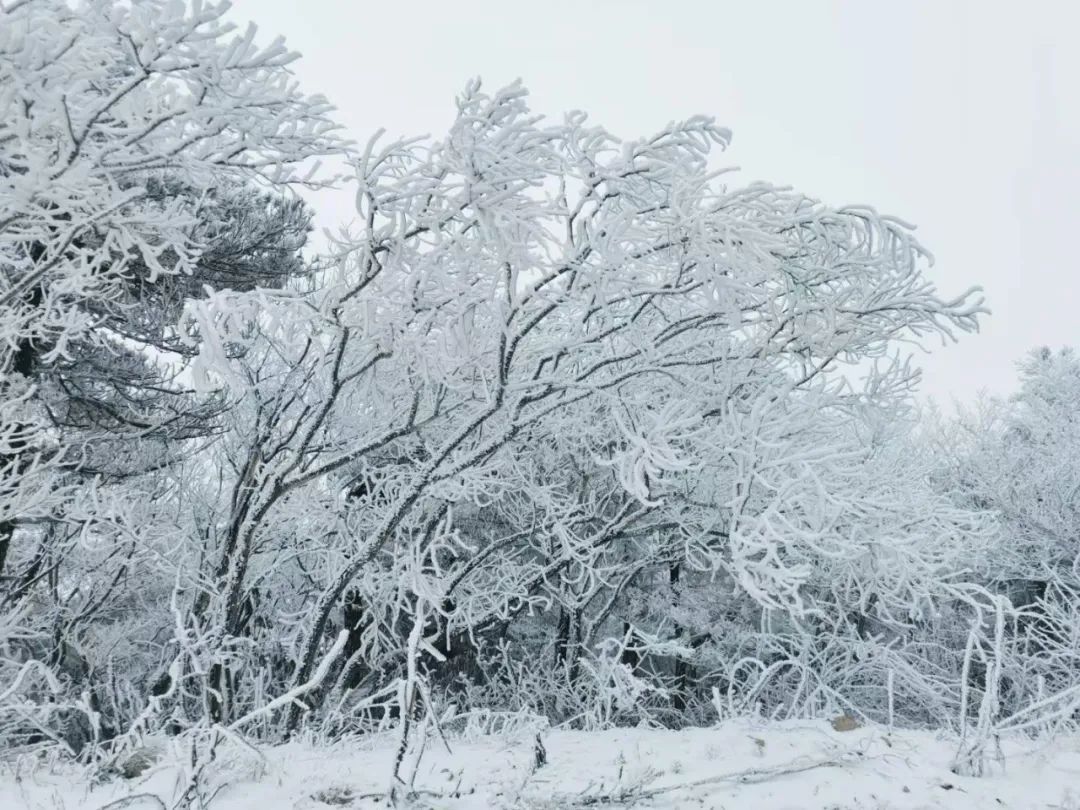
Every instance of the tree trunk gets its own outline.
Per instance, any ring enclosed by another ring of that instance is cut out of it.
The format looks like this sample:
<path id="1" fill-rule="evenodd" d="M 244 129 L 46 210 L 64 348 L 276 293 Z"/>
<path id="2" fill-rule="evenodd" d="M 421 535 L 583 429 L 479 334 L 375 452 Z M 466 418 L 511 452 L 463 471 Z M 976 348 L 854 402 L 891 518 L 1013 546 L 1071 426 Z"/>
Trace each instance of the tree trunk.
<path id="1" fill-rule="evenodd" d="M 636 649 L 632 649 L 629 645 L 634 643 L 634 637 L 631 630 L 632 626 L 629 622 L 623 621 L 623 637 L 626 641 L 627 646 L 622 651 L 620 655 L 620 663 L 629 667 L 632 672 L 636 672 L 641 662 L 641 653 Z"/>
<path id="2" fill-rule="evenodd" d="M 17 345 L 11 357 L 10 372 L 21 375 L 28 379 L 32 378 L 37 365 L 37 349 L 29 339 L 23 338 Z M 13 443 L 11 451 L 0 455 L 0 470 L 7 469 L 12 479 L 16 479 L 24 465 L 23 455 L 29 448 L 25 442 Z M 0 579 L 3 576 L 12 541 L 17 525 L 17 520 L 13 517 L 0 522 Z M 26 295 L 26 303 L 33 308 L 41 307 L 45 294 L 39 285 L 35 285 Z M 35 244 L 31 249 L 31 257 L 35 263 L 40 259 L 44 249 Z"/>
<path id="3" fill-rule="evenodd" d="M 565 606 L 560 606 L 558 622 L 556 631 L 555 650 L 555 665 L 557 669 L 565 667 L 570 643 L 570 614 Z"/>
<path id="4" fill-rule="evenodd" d="M 687 709 L 687 696 L 686 691 L 690 680 L 691 670 L 690 664 L 680 656 L 675 658 L 674 663 L 673 708 L 681 714 Z M 669 583 L 673 592 L 672 599 L 673 604 L 677 604 L 679 587 L 681 576 L 681 569 L 679 563 L 673 563 L 669 568 Z M 683 639 L 685 632 L 684 628 L 676 622 L 673 627 L 675 639 Z"/>

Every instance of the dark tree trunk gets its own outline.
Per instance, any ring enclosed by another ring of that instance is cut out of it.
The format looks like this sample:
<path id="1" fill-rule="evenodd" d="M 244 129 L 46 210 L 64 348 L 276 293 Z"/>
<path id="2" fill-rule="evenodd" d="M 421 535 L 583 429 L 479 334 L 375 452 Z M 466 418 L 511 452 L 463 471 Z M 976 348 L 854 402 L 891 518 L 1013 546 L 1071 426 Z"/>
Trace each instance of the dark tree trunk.
<path id="1" fill-rule="evenodd" d="M 632 625 L 628 622 L 623 621 L 623 637 L 627 645 L 622 651 L 620 657 L 620 662 L 630 668 L 632 672 L 636 672 L 641 662 L 641 656 L 638 650 L 630 647 L 634 642 L 634 636 L 631 629 Z"/>
<path id="2" fill-rule="evenodd" d="M 558 622 L 556 631 L 555 652 L 555 662 L 556 668 L 561 668 L 565 666 L 569 649 L 570 641 L 570 613 L 564 606 L 560 606 Z"/>
<path id="3" fill-rule="evenodd" d="M 573 684 L 577 679 L 580 668 L 579 664 L 582 616 L 581 608 L 570 609 L 560 606 L 558 625 L 556 635 L 555 663 L 557 667 L 565 668 L 569 682 Z"/>
<path id="4" fill-rule="evenodd" d="M 687 704 L 687 690 L 691 674 L 691 666 L 681 656 L 674 659 L 673 708 L 680 713 L 685 712 Z M 673 563 L 669 568 L 669 581 L 672 591 L 672 600 L 673 604 L 677 603 L 681 574 L 681 569 L 679 563 Z M 683 639 L 685 635 L 685 630 L 677 621 L 674 625 L 674 635 L 676 639 Z"/>
<path id="5" fill-rule="evenodd" d="M 361 648 L 363 627 L 366 609 L 359 591 L 352 590 L 346 594 L 343 609 L 344 629 L 349 633 L 343 652 L 344 661 L 349 661 L 356 652 Z M 352 689 L 358 685 L 365 674 L 365 668 L 363 660 L 356 659 L 343 674 L 342 680 L 343 688 Z"/>
<path id="6" fill-rule="evenodd" d="M 37 349 L 31 340 L 23 338 L 17 345 L 11 357 L 10 372 L 19 374 L 29 379 L 35 374 L 37 363 Z M 30 449 L 25 442 L 12 443 L 11 451 L 0 455 L 0 469 L 6 469 L 13 479 L 17 477 L 25 462 L 23 456 Z M 0 578 L 3 577 L 11 544 L 17 525 L 17 518 L 0 521 Z M 39 285 L 35 285 L 26 295 L 26 304 L 33 308 L 40 308 L 44 299 L 44 293 Z M 35 244 L 31 249 L 31 257 L 35 263 L 40 260 L 43 249 Z"/>

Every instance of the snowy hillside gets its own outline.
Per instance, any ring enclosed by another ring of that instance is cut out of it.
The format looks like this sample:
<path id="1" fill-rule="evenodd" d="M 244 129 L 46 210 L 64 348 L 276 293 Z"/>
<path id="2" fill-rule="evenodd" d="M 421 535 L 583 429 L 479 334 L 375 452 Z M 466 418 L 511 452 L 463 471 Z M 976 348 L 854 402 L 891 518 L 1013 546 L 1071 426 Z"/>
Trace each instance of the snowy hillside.
<path id="1" fill-rule="evenodd" d="M 465 77 L 430 135 L 399 135 L 389 111 L 365 102 L 362 125 L 347 128 L 277 34 L 237 25 L 227 0 L 0 0 L 0 810 L 269 810 L 332 807 L 565 808 L 597 806 L 806 808 L 1080 807 L 1080 353 L 1036 347 L 1019 363 L 1016 394 L 943 415 L 919 400 L 921 350 L 975 338 L 991 314 L 981 289 L 937 266 L 910 222 L 865 203 L 838 204 L 791 186 L 733 174 L 732 130 L 692 108 L 621 134 L 517 80 L 500 86 Z M 430 16 L 410 5 L 393 31 L 394 64 L 367 61 L 349 86 L 355 100 L 408 63 L 421 75 L 447 72 L 409 29 Z M 802 85 L 821 70 L 797 59 L 789 72 L 805 98 L 833 98 L 835 87 Z M 316 240 L 329 192 L 350 198 L 349 214 Z M 971 187 L 942 185 L 954 211 L 971 210 Z M 909 152 L 889 148 L 897 169 L 916 162 Z M 646 3 L 686 26 L 695 16 Z M 719 39 L 711 62 L 731 58 Z M 1070 299 L 1056 284 L 1043 297 Z"/>
<path id="2" fill-rule="evenodd" d="M 531 733 L 448 740 L 451 751 L 433 741 L 416 772 L 414 798 L 401 800 L 402 806 L 480 810 L 491 808 L 568 808 L 598 806 L 661 808 L 752 808 L 756 810 L 869 808 L 1080 808 L 1080 738 L 1060 738 L 1049 748 L 1021 739 L 1003 740 L 1004 766 L 995 762 L 989 775 L 980 778 L 956 776 L 948 767 L 957 747 L 956 739 L 934 733 L 863 728 L 837 733 L 825 722 L 752 723 L 739 721 L 718 728 L 681 730 L 621 729 L 599 732 L 553 731 L 541 735 L 548 762 L 537 770 L 535 740 Z M 214 810 L 305 810 L 384 807 L 394 745 L 392 739 L 384 737 L 320 748 L 294 743 L 243 756 L 238 748 L 210 781 L 229 781 L 211 803 Z M 33 810 L 89 810 L 124 807 L 136 810 L 174 806 L 180 771 L 159 762 L 136 779 L 89 786 L 75 770 L 22 766 L 19 772 L 6 771 L 0 781 L 0 807 Z"/>

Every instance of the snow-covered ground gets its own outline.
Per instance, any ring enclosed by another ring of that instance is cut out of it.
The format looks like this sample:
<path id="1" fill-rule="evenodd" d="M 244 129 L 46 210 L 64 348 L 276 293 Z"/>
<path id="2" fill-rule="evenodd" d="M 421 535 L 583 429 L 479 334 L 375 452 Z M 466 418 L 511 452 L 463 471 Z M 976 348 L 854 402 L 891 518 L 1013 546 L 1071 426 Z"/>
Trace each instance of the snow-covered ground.
<path id="1" fill-rule="evenodd" d="M 481 810 L 488 808 L 556 808 L 628 806 L 651 808 L 809 808 L 1080 808 L 1080 738 L 1063 738 L 1047 746 L 1020 739 L 1002 741 L 1006 761 L 981 778 L 957 776 L 949 771 L 957 740 L 934 733 L 863 728 L 837 733 L 827 722 L 771 723 L 729 722 L 718 728 L 681 730 L 619 729 L 599 732 L 551 731 L 542 735 L 548 763 L 534 770 L 535 742 L 530 734 L 449 740 L 450 752 L 440 743 L 430 744 L 417 771 L 415 807 Z M 227 782 L 211 803 L 212 810 L 331 810 L 335 808 L 383 807 L 393 747 L 390 737 L 319 748 L 296 744 L 226 757 L 229 768 L 210 777 Z M 23 763 L 0 774 L 0 808 L 38 808 L 52 810 L 96 810 L 110 804 L 132 810 L 173 806 L 177 769 L 160 763 L 136 779 L 91 785 L 76 770 Z"/>

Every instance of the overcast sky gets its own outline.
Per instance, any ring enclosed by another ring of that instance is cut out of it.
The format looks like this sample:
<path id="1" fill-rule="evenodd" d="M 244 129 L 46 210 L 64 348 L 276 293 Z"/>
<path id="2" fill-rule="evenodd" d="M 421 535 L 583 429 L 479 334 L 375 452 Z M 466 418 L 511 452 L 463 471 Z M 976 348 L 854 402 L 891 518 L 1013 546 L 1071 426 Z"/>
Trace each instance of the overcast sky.
<path id="1" fill-rule="evenodd" d="M 924 391 L 940 400 L 971 400 L 980 389 L 1002 394 L 1014 388 L 1014 362 L 1032 346 L 1080 345 L 1076 250 L 1080 229 L 1080 3 L 1061 2 L 826 0 L 775 2 L 756 0 L 413 0 L 235 0 L 233 18 L 257 22 L 262 40 L 279 33 L 304 56 L 294 67 L 307 90 L 328 95 L 353 138 L 361 141 L 380 126 L 395 134 L 441 133 L 453 118 L 453 98 L 469 77 L 480 76 L 490 88 L 521 77 L 531 91 L 533 110 L 555 116 L 579 108 L 621 138 L 650 134 L 671 119 L 707 113 L 735 132 L 725 163 L 742 167 L 742 178 L 788 184 L 832 204 L 866 203 L 917 224 L 919 237 L 937 256 L 931 275 L 946 296 L 980 284 L 993 311 L 980 332 L 923 357 Z M 321 225 L 349 218 L 348 196 L 340 194 L 322 206 Z"/>

